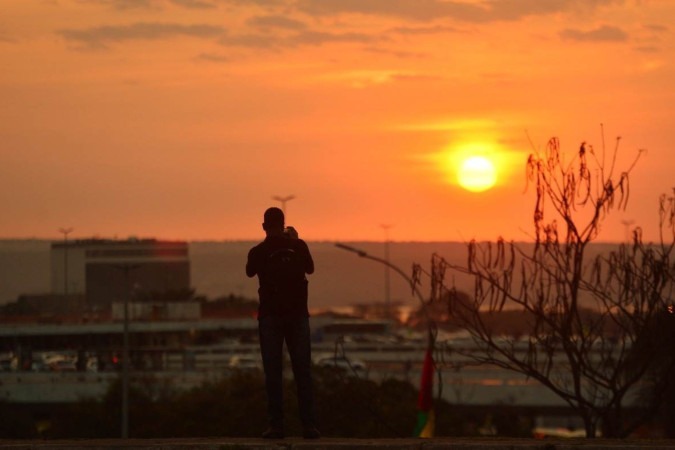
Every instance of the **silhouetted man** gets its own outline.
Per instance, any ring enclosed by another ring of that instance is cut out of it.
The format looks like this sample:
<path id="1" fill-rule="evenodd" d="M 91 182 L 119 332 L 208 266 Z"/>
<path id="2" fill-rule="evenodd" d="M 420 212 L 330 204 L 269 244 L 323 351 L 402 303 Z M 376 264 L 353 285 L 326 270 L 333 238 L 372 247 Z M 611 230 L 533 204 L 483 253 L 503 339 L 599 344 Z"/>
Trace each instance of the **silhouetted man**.
<path id="1" fill-rule="evenodd" d="M 300 415 L 303 427 L 303 438 L 314 439 L 321 437 L 315 426 L 311 374 L 311 350 L 308 306 L 308 283 L 305 275 L 314 273 L 314 264 L 306 243 L 298 238 L 294 228 L 284 228 L 284 215 L 281 209 L 273 207 L 266 210 L 262 226 L 266 234 L 266 239 L 249 251 L 246 272 L 248 277 L 259 276 L 259 304 L 258 313 L 260 345 L 267 390 L 269 427 L 263 434 L 264 438 L 275 439 L 284 437 L 283 409 L 282 354 L 284 340 L 290 356 L 297 392 Z"/>

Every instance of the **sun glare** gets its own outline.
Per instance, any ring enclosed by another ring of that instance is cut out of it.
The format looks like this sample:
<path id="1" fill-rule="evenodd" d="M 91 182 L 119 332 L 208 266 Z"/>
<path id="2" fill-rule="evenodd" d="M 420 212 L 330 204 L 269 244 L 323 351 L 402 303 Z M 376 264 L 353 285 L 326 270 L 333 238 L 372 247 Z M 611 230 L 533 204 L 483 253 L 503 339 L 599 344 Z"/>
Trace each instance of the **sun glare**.
<path id="1" fill-rule="evenodd" d="M 524 157 L 521 152 L 504 148 L 499 142 L 501 136 L 487 136 L 487 132 L 483 132 L 486 136 L 478 137 L 468 136 L 464 139 L 461 137 L 447 146 L 437 153 L 431 154 L 432 160 L 443 175 L 443 181 L 454 186 L 458 186 L 470 192 L 479 193 L 490 190 L 496 186 L 505 187 L 512 186 L 514 182 L 513 176 Z"/>
<path id="2" fill-rule="evenodd" d="M 474 192 L 483 192 L 493 187 L 497 180 L 497 176 L 495 166 L 488 158 L 481 156 L 472 156 L 463 160 L 459 168 L 457 175 L 457 179 L 460 185 L 466 190 Z"/>

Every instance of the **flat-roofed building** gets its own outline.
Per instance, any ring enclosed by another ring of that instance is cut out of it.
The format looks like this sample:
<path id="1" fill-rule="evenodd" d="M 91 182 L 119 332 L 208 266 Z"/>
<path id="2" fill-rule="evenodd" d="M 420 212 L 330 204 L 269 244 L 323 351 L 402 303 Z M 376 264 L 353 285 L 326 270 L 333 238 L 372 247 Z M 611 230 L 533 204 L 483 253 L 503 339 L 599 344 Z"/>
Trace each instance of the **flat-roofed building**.
<path id="1" fill-rule="evenodd" d="M 51 246 L 51 281 L 52 293 L 58 295 L 84 295 L 88 307 L 94 309 L 109 310 L 112 304 L 133 297 L 146 297 L 171 292 L 190 291 L 190 266 L 188 244 L 183 241 L 164 241 L 152 239 L 132 239 L 125 240 L 89 239 L 69 241 L 53 242 Z"/>

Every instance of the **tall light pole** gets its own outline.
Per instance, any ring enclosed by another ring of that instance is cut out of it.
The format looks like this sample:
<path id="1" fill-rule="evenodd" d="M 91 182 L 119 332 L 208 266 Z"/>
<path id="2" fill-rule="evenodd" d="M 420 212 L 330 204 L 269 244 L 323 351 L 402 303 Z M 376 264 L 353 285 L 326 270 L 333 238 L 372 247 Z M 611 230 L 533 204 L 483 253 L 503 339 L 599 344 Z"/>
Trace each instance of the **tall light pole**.
<path id="1" fill-rule="evenodd" d="M 622 224 L 624 225 L 625 229 L 625 239 L 626 243 L 630 243 L 630 226 L 636 222 L 633 220 L 622 220 Z"/>
<path id="2" fill-rule="evenodd" d="M 390 277 L 389 244 L 389 229 L 393 226 L 389 224 L 381 224 L 380 226 L 384 231 L 385 235 L 384 246 L 384 259 L 386 262 L 384 269 L 384 301 L 386 318 L 391 319 L 390 293 Z"/>
<path id="3" fill-rule="evenodd" d="M 434 322 L 428 311 L 427 303 L 423 295 L 419 290 L 414 280 L 400 268 L 385 259 L 373 256 L 362 250 L 340 243 L 336 243 L 335 246 L 344 250 L 352 252 L 363 258 L 372 260 L 385 265 L 389 267 L 401 276 L 409 285 L 412 289 L 413 294 L 417 297 L 422 307 L 422 310 L 428 323 L 429 333 L 430 339 L 435 337 L 436 332 L 435 329 L 436 327 Z M 434 344 L 431 340 L 430 344 Z"/>
<path id="4" fill-rule="evenodd" d="M 122 365 L 123 370 L 122 377 L 122 403 L 121 426 L 121 438 L 126 439 L 129 437 L 129 389 L 130 367 L 129 334 L 129 302 L 131 294 L 130 272 L 140 266 L 137 264 L 123 264 L 115 267 L 123 271 L 125 280 L 126 290 L 124 298 L 123 348 Z"/>
<path id="5" fill-rule="evenodd" d="M 291 200 L 297 198 L 293 195 L 288 195 L 286 196 L 273 196 L 272 199 L 280 202 L 281 204 L 281 208 L 284 214 L 285 217 L 286 215 L 286 203 Z"/>
<path id="6" fill-rule="evenodd" d="M 64 297 L 68 297 L 68 236 L 73 230 L 72 226 L 67 228 L 59 228 L 59 232 L 63 234 L 64 238 Z"/>

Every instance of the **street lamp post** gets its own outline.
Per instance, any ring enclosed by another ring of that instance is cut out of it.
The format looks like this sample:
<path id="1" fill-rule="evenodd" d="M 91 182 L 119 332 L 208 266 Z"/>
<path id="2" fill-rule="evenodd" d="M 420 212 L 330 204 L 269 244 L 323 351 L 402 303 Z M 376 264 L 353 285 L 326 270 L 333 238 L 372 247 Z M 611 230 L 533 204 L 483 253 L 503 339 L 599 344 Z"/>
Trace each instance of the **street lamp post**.
<path id="1" fill-rule="evenodd" d="M 287 196 L 273 196 L 272 199 L 280 202 L 281 204 L 281 208 L 284 214 L 285 217 L 286 215 L 286 203 L 291 200 L 297 198 L 293 195 L 289 195 Z"/>
<path id="2" fill-rule="evenodd" d="M 390 291 L 390 275 L 389 240 L 389 229 L 393 226 L 388 224 L 381 224 L 380 226 L 384 231 L 385 235 L 384 246 L 384 259 L 386 263 L 384 269 L 384 302 L 386 318 L 389 319 L 391 318 Z"/>
<path id="3" fill-rule="evenodd" d="M 131 294 L 130 272 L 140 266 L 136 264 L 123 264 L 116 267 L 123 271 L 125 280 L 126 292 L 124 296 L 123 310 L 123 332 L 122 379 L 122 404 L 121 427 L 121 437 L 126 440 L 129 436 L 129 384 L 130 372 L 129 329 L 129 298 Z"/>
<path id="4" fill-rule="evenodd" d="M 64 297 L 68 297 L 68 236 L 73 230 L 72 226 L 67 228 L 59 228 L 59 232 L 63 234 L 64 238 Z"/>
<path id="5" fill-rule="evenodd" d="M 622 224 L 624 225 L 625 229 L 625 241 L 627 244 L 630 243 L 630 226 L 634 224 L 636 222 L 633 220 L 622 220 Z"/>
<path id="6" fill-rule="evenodd" d="M 406 280 L 406 281 L 410 286 L 414 295 L 416 296 L 422 305 L 427 305 L 424 297 L 415 284 L 412 278 L 401 269 L 385 259 L 373 256 L 362 250 L 340 243 L 336 243 L 335 246 L 341 249 L 352 252 L 363 258 L 372 260 L 388 266 Z"/>
<path id="7" fill-rule="evenodd" d="M 428 343 L 430 349 L 435 345 L 436 329 L 436 325 L 428 310 L 426 301 L 423 295 L 419 290 L 413 279 L 397 266 L 386 260 L 385 259 L 373 256 L 362 250 L 340 243 L 336 243 L 335 246 L 339 248 L 356 254 L 360 257 L 377 262 L 389 267 L 404 279 L 410 286 L 414 295 L 417 297 L 422 307 L 422 310 L 427 322 L 428 334 Z"/>

